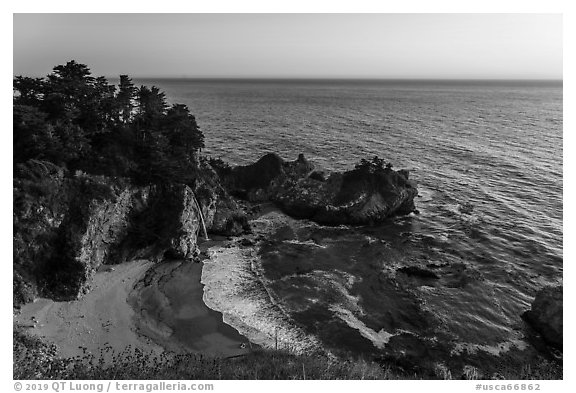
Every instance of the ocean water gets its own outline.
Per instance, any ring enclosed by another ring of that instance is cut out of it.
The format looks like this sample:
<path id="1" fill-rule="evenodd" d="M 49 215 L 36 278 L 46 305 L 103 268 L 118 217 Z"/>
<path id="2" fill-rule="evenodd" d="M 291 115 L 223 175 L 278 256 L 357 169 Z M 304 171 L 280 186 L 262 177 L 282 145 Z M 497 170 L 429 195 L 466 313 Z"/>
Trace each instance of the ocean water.
<path id="1" fill-rule="evenodd" d="M 170 102 L 187 104 L 207 138 L 204 153 L 234 164 L 248 164 L 270 151 L 292 161 L 300 152 L 323 169 L 336 170 L 351 168 L 358 160 L 378 155 L 398 168 L 410 169 L 410 177 L 418 183 L 419 196 L 415 201 L 420 214 L 403 217 L 373 228 L 325 228 L 304 222 L 290 222 L 275 230 L 292 235 L 278 237 L 259 252 L 261 277 L 274 300 L 293 322 L 330 347 L 362 351 L 382 350 L 396 337 L 395 346 L 402 347 L 401 334 L 449 342 L 453 352 L 463 348 L 499 353 L 513 346 L 521 347 L 524 335 L 520 317 L 541 287 L 562 282 L 563 258 L 562 83 L 551 82 L 341 81 L 207 81 L 174 79 L 137 81 L 162 88 Z M 407 266 L 419 266 L 435 272 L 435 278 L 401 273 Z M 330 321 L 331 331 L 318 327 L 318 321 Z M 301 272 L 283 268 L 288 265 L 302 267 Z"/>

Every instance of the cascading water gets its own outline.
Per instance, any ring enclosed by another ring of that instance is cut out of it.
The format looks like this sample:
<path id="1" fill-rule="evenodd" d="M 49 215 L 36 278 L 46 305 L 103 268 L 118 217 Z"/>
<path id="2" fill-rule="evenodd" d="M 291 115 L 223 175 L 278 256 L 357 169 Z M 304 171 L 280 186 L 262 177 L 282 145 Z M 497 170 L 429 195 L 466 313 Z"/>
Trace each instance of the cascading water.
<path id="1" fill-rule="evenodd" d="M 207 231 L 203 215 L 202 210 L 194 194 L 193 193 L 193 197 L 197 208 L 199 212 L 200 217 L 204 235 L 206 241 L 210 240 L 209 239 L 207 233 Z"/>

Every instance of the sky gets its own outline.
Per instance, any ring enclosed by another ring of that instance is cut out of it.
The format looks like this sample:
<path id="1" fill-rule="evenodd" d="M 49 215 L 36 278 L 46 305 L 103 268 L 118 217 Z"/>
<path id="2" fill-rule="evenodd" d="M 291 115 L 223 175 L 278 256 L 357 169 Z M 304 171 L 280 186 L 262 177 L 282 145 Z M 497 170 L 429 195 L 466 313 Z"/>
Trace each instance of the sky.
<path id="1" fill-rule="evenodd" d="M 135 77 L 316 78 L 514 79 L 563 79 L 562 14 L 13 14 L 13 75 L 46 76 L 54 66 L 72 59 L 88 65 L 94 74 L 112 77 L 123 73 Z"/>

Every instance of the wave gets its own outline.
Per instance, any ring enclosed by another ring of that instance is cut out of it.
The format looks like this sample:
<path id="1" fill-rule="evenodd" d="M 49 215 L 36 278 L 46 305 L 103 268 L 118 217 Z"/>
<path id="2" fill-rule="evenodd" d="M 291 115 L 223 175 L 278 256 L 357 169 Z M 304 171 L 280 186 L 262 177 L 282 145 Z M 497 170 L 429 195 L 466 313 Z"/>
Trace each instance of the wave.
<path id="1" fill-rule="evenodd" d="M 296 353 L 307 353 L 323 349 L 317 339 L 306 333 L 293 324 L 282 310 L 282 306 L 273 302 L 268 291 L 252 268 L 254 261 L 258 259 L 253 250 L 240 249 L 239 247 L 214 247 L 208 250 L 209 259 L 204 262 L 201 279 L 204 289 L 203 301 L 208 307 L 223 314 L 223 320 L 252 342 L 267 348 L 276 348 L 286 349 Z"/>

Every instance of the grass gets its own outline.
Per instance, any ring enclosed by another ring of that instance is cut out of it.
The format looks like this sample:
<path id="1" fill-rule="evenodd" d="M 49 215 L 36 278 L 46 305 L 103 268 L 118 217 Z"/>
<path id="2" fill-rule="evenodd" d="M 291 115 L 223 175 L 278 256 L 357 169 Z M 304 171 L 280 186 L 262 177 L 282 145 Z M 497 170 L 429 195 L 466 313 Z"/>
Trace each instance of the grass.
<path id="1" fill-rule="evenodd" d="M 16 329 L 14 333 L 13 355 L 14 361 L 13 378 L 17 380 L 35 379 L 76 380 L 232 380 L 240 379 L 257 380 L 378 380 L 401 379 L 430 379 L 416 374 L 406 374 L 394 369 L 394 365 L 386 365 L 362 359 L 336 359 L 321 355 L 296 355 L 284 350 L 258 350 L 244 356 L 232 358 L 217 358 L 204 356 L 197 354 L 177 354 L 166 352 L 159 355 L 144 352 L 136 348 L 128 347 L 123 351 L 117 352 L 110 347 L 103 347 L 98 356 L 86 353 L 74 358 L 59 358 L 55 345 L 49 345 Z M 537 362 L 526 364 L 520 369 L 504 369 L 499 373 L 486 378 L 475 368 L 467 367 L 458 379 L 490 379 L 523 380 L 535 379 L 542 380 L 562 378 L 562 369 L 560 365 L 541 359 Z M 445 367 L 439 366 L 436 372 L 436 379 L 454 379 L 453 374 Z"/>
<path id="2" fill-rule="evenodd" d="M 285 351 L 259 350 L 244 356 L 232 358 L 216 358 L 193 354 L 181 355 L 165 352 L 160 355 L 147 354 L 136 348 L 127 347 L 123 352 L 114 352 L 111 347 L 104 348 L 97 357 L 88 353 L 78 357 L 65 359 L 57 357 L 55 347 L 20 332 L 14 332 L 14 379 L 71 379 L 94 380 L 139 379 L 218 380 L 242 379 L 257 380 L 323 379 L 389 379 L 394 377 L 387 368 L 375 363 L 362 360 L 351 361 L 331 359 L 324 356 L 296 356 Z"/>

